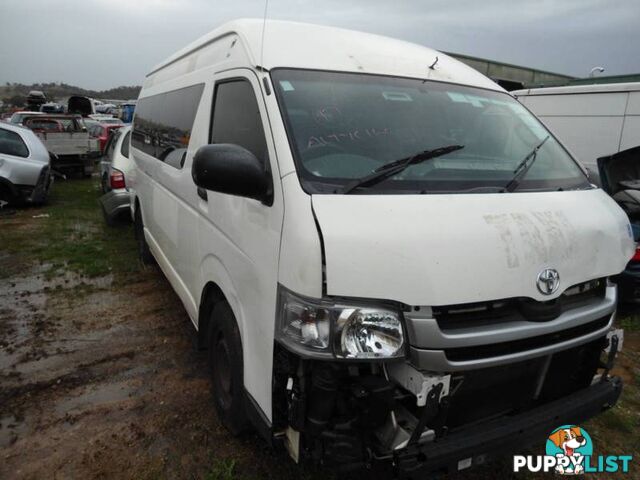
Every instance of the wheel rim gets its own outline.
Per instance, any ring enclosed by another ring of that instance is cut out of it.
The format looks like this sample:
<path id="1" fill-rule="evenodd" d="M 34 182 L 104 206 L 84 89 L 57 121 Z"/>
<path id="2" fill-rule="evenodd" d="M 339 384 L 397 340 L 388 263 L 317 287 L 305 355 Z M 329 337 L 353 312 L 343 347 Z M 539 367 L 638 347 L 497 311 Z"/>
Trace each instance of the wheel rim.
<path id="1" fill-rule="evenodd" d="M 213 369 L 214 380 L 218 394 L 218 396 L 223 406 L 227 406 L 231 403 L 232 397 L 232 377 L 230 367 L 230 363 L 228 347 L 224 337 L 220 336 L 216 344 L 214 356 L 214 371 Z"/>

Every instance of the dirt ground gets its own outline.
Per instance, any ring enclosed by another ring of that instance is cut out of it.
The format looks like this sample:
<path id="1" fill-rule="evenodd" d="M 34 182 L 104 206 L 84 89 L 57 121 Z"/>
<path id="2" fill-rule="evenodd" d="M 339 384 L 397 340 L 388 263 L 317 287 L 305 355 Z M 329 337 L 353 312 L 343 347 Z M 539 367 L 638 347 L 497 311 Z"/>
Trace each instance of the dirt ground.
<path id="1" fill-rule="evenodd" d="M 99 195 L 95 180 L 71 180 L 56 183 L 49 205 L 0 214 L 0 479 L 79 478 L 194 479 L 277 478 L 326 478 L 333 473 L 299 469 L 282 452 L 273 452 L 255 434 L 236 439 L 223 429 L 213 410 L 205 355 L 194 348 L 195 333 L 181 304 L 157 267 L 145 268 L 136 260 L 132 229 L 127 224 L 113 229 L 105 226 L 96 202 Z M 640 335 L 635 318 L 621 321 L 628 330 L 618 369 L 627 384 L 621 403 L 613 410 L 584 425 L 592 437 L 598 453 L 636 456 L 629 475 L 609 475 L 605 478 L 640 478 L 640 414 Z M 449 477 L 458 480 L 539 477 L 510 474 L 510 458 L 481 469 Z M 347 477 L 376 478 L 376 471 Z"/>

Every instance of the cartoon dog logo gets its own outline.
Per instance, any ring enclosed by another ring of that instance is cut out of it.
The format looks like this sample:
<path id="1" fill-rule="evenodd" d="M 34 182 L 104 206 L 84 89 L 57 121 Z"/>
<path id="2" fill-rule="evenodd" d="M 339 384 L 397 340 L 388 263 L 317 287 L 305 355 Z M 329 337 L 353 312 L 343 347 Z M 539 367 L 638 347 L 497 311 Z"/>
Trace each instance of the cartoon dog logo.
<path id="1" fill-rule="evenodd" d="M 547 454 L 556 456 L 560 462 L 555 468 L 556 473 L 567 475 L 578 475 L 584 473 L 584 455 L 591 455 L 591 440 L 586 431 L 576 426 L 566 425 L 557 429 L 548 437 L 547 446 Z"/>

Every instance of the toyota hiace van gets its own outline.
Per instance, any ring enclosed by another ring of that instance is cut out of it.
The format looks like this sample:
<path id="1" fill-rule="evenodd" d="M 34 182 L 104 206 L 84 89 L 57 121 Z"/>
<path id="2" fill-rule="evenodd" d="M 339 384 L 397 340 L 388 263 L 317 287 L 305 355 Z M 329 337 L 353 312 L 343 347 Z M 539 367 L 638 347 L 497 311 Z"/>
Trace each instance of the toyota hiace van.
<path id="1" fill-rule="evenodd" d="M 589 182 L 584 170 L 537 118 L 500 87 L 476 71 L 437 51 L 392 39 L 339 29 L 277 21 L 247 20 L 226 24 L 167 59 L 147 75 L 137 104 L 131 137 L 131 153 L 135 166 L 130 179 L 131 206 L 141 259 L 157 262 L 182 301 L 210 358 L 215 406 L 223 423 L 236 434 L 252 425 L 271 443 L 285 446 L 295 461 L 354 468 L 387 461 L 402 474 L 462 470 L 546 437 L 556 426 L 583 421 L 616 404 L 622 381 L 609 373 L 623 336 L 613 329 L 617 290 L 608 278 L 622 271 L 635 250 L 627 217 L 609 196 Z"/>

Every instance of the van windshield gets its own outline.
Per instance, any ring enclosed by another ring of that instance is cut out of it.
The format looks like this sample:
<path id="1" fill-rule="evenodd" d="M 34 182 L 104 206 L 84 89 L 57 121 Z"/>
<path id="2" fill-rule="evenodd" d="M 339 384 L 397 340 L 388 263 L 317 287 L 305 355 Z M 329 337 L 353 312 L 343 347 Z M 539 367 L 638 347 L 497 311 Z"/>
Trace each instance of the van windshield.
<path id="1" fill-rule="evenodd" d="M 426 193 L 502 191 L 514 176 L 514 171 L 523 160 L 550 132 L 527 110 L 507 93 L 439 82 L 375 75 L 302 70 L 274 69 L 271 74 L 279 104 L 284 117 L 299 176 L 304 189 L 309 193 L 339 193 L 356 180 L 366 177 L 383 165 L 424 151 L 451 145 L 464 145 L 461 149 L 411 166 L 380 182 L 358 189 L 358 194 L 401 193 Z M 574 189 L 591 188 L 581 168 L 552 136 L 539 149 L 536 160 L 520 183 L 517 191 Z"/>

